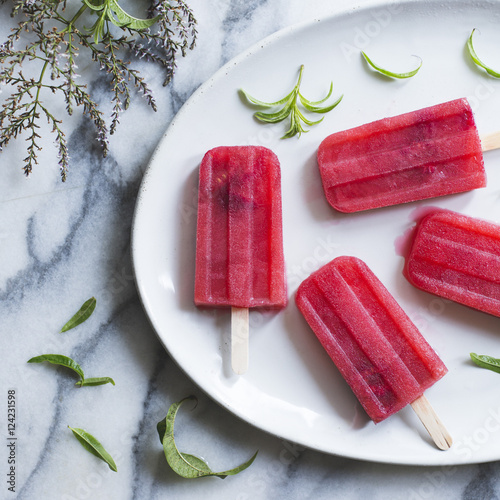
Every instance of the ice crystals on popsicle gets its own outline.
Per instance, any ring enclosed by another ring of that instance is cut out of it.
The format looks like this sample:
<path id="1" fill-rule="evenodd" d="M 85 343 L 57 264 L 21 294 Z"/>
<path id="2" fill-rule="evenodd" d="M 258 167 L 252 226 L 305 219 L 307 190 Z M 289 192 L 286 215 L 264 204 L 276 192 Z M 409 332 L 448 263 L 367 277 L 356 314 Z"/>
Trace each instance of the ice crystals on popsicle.
<path id="1" fill-rule="evenodd" d="M 389 292 L 363 261 L 355 257 L 342 256 L 335 259 L 314 273 L 299 286 L 296 296 L 297 306 L 322 345 L 372 420 L 378 423 L 410 404 L 417 413 L 440 449 L 448 449 L 451 444 L 451 438 L 425 398 L 424 392 L 447 373 L 447 368 Z"/>
<path id="2" fill-rule="evenodd" d="M 283 308 L 287 302 L 287 292 L 283 250 L 280 164 L 275 154 L 269 149 L 259 146 L 223 146 L 214 148 L 206 153 L 200 165 L 194 302 L 197 306 L 232 307 L 233 347 L 233 368 L 236 373 L 244 373 L 248 362 L 248 307 Z"/>
<path id="3" fill-rule="evenodd" d="M 466 98 L 452 101 L 370 123 L 330 135 L 319 146 L 317 157 L 325 195 L 330 205 L 338 211 L 349 213 L 468 191 L 487 186 L 481 144 L 471 108 Z"/>
<path id="4" fill-rule="evenodd" d="M 416 228 L 410 251 L 406 257 L 404 273 L 409 282 L 420 289 L 496 316 L 500 316 L 500 226 L 493 223 L 454 212 L 438 210 L 422 218 Z"/>

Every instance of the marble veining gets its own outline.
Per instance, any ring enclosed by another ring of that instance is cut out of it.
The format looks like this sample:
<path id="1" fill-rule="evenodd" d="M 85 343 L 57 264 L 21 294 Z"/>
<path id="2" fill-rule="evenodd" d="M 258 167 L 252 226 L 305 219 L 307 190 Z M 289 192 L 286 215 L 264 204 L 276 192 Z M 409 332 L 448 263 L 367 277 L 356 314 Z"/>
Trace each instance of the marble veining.
<path id="1" fill-rule="evenodd" d="M 198 389 L 162 348 L 144 313 L 136 291 L 130 259 L 130 231 L 137 192 L 148 161 L 170 121 L 194 90 L 228 60 L 269 34 L 294 23 L 319 18 L 342 6 L 353 8 L 363 4 L 363 0 L 310 0 L 305 7 L 303 0 L 188 0 L 198 17 L 200 36 L 196 49 L 179 62 L 178 72 L 171 86 L 163 89 L 161 72 L 141 67 L 150 75 L 159 110 L 156 115 L 137 94 L 111 140 L 108 158 L 102 157 L 92 122 L 75 112 L 68 137 L 72 164 L 67 183 L 61 185 L 51 136 L 44 135 L 42 161 L 30 180 L 24 179 L 19 167 L 24 154 L 22 141 L 12 142 L 0 156 L 3 180 L 0 186 L 0 253 L 0 312 L 3 361 L 0 366 L 0 394 L 5 402 L 8 388 L 17 390 L 17 461 L 16 494 L 6 490 L 7 447 L 0 454 L 0 498 L 26 500 L 103 500 L 208 499 L 254 500 L 279 499 L 435 499 L 492 500 L 500 497 L 499 463 L 451 467 L 413 467 L 361 462 L 315 452 L 260 431 L 227 412 Z M 222 481 L 216 477 L 190 481 L 177 477 L 166 464 L 156 430 L 156 423 L 165 416 L 169 405 L 192 393 L 198 397 L 198 407 L 181 411 L 176 441 L 183 451 L 196 453 L 207 459 L 213 469 L 225 470 L 247 459 L 258 449 L 258 459 L 248 471 Z M 113 376 L 116 387 L 75 388 L 73 375 L 53 366 L 25 364 L 30 357 L 47 352 L 56 352 L 76 358 L 88 376 Z M 115 458 L 120 472 L 110 472 L 104 464 L 83 450 L 66 426 L 83 427 L 98 437 Z M 90 320 L 73 331 L 59 335 L 58 329 L 86 298 L 96 295 L 99 305 Z M 100 102 L 109 107 L 105 78 L 84 68 Z M 6 442 L 5 409 L 0 416 L 2 439 Z"/>

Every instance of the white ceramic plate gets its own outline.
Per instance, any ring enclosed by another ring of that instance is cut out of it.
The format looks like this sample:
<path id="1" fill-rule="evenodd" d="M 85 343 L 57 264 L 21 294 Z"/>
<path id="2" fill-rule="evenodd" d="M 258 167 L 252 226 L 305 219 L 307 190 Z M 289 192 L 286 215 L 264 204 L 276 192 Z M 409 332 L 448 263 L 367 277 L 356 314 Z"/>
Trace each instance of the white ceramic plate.
<path id="1" fill-rule="evenodd" d="M 500 152 L 486 153 L 487 189 L 353 215 L 338 214 L 325 202 L 315 158 L 318 145 L 328 134 L 373 120 L 464 96 L 470 98 L 482 134 L 499 129 L 500 83 L 476 68 L 466 54 L 465 43 L 473 27 L 481 29 L 475 38 L 477 53 L 492 65 L 500 68 L 498 23 L 500 18 L 500 2 L 440 2 L 403 2 L 395 5 L 376 2 L 361 10 L 341 12 L 330 18 L 285 30 L 266 39 L 226 65 L 189 99 L 172 123 L 155 152 L 140 191 L 133 227 L 133 259 L 139 292 L 147 313 L 165 348 L 192 379 L 216 401 L 251 424 L 283 438 L 325 452 L 374 461 L 426 465 L 482 462 L 500 459 L 500 375 L 475 367 L 468 359 L 471 351 L 500 357 L 500 319 L 437 298 L 413 288 L 402 276 L 403 259 L 398 253 L 398 239 L 411 225 L 416 213 L 424 206 L 434 205 L 494 220 L 500 215 Z M 198 167 L 204 153 L 217 145 L 261 144 L 273 149 L 282 164 L 284 245 L 291 302 L 284 312 L 274 313 L 251 311 L 250 368 L 244 376 L 236 376 L 230 370 L 229 349 L 230 312 L 219 310 L 200 311 L 193 304 Z M 425 393 L 454 437 L 454 447 L 448 452 L 437 451 L 409 407 L 376 426 L 369 420 L 294 305 L 294 293 L 299 283 L 316 269 L 340 254 L 362 257 L 394 295 L 447 365 L 450 373 Z M 241 87 L 262 100 L 278 100 L 294 86 L 300 64 L 306 64 L 301 91 L 311 100 L 321 99 L 333 79 L 335 96 L 346 94 L 341 104 L 300 139 L 279 140 L 287 124 L 265 125 L 256 122 L 236 91 Z M 404 81 L 389 80 L 369 70 L 360 58 L 360 48 L 382 65 L 399 72 L 415 68 L 414 53 L 424 60 L 418 76 Z"/>

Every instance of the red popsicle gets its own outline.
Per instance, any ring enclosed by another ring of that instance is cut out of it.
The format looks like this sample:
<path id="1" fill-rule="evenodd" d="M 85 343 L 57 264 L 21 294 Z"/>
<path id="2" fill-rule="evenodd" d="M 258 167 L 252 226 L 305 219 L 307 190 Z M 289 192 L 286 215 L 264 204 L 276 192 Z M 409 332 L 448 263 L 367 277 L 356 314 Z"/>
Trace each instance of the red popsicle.
<path id="1" fill-rule="evenodd" d="M 447 373 L 446 367 L 388 291 L 363 261 L 357 258 L 343 256 L 335 259 L 314 273 L 299 286 L 296 297 L 298 308 L 374 423 L 380 422 L 409 404 L 418 412 L 418 407 L 427 405 L 423 392 Z M 449 448 L 451 439 L 434 413 L 430 424 L 419 412 L 421 418 L 439 447 L 443 449 Z"/>
<path id="2" fill-rule="evenodd" d="M 287 304 L 286 284 L 283 252 L 280 167 L 278 159 L 271 150 L 258 146 L 216 147 L 206 153 L 200 165 L 199 184 L 195 283 L 195 303 L 199 306 L 233 306 L 233 328 L 244 328 L 233 339 L 234 348 L 238 339 L 240 347 L 244 347 L 244 336 L 248 334 L 248 308 L 256 307 L 281 308 Z M 243 325 L 235 326 L 234 320 L 237 315 L 242 316 L 246 327 L 246 333 Z M 240 366 L 236 371 L 243 372 L 246 366 Z"/>
<path id="3" fill-rule="evenodd" d="M 328 136 L 321 144 L 318 151 L 318 162 L 324 190 L 328 201 L 332 207 L 341 212 L 355 212 L 472 190 L 487 186 L 481 144 L 470 105 L 466 99 L 457 99 L 449 102 L 373 122 Z"/>
<path id="4" fill-rule="evenodd" d="M 426 215 L 418 224 L 411 248 L 406 260 L 404 274 L 413 285 L 423 290 L 500 317 L 500 226 L 489 222 L 449 211 L 438 211 Z"/>

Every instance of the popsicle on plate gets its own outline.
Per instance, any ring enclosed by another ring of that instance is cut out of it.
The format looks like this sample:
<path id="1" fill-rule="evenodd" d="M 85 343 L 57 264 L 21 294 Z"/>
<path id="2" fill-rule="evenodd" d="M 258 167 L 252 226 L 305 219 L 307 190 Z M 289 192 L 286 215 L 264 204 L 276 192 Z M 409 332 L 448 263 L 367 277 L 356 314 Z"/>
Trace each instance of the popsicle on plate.
<path id="1" fill-rule="evenodd" d="M 354 257 L 343 256 L 335 259 L 314 273 L 299 286 L 296 297 L 297 306 L 369 416 L 376 423 L 380 422 L 409 404 L 415 408 L 422 401 L 424 391 L 446 374 L 447 368 L 389 292 L 363 261 Z M 447 449 L 452 442 L 445 430 L 439 430 L 440 436 L 436 442 L 442 449 Z M 433 413 L 434 423 L 440 423 L 438 417 Z"/>
<path id="2" fill-rule="evenodd" d="M 500 226 L 493 223 L 449 211 L 437 211 L 424 216 L 417 226 L 409 253 L 406 257 L 404 275 L 415 286 L 426 291 L 500 317 Z"/>
<path id="3" fill-rule="evenodd" d="M 275 154 L 269 149 L 259 146 L 221 146 L 206 152 L 200 166 L 196 253 L 195 288 L 194 298 L 196 306 L 233 307 L 233 329 L 235 317 L 240 317 L 238 339 L 243 340 L 248 331 L 248 308 L 256 307 L 279 308 L 286 306 L 287 300 L 282 231 L 281 184 L 280 164 Z M 240 347 L 244 347 L 245 342 L 239 342 Z M 237 345 L 233 336 L 233 348 Z M 239 372 L 247 368 L 241 365 Z"/>
<path id="4" fill-rule="evenodd" d="M 487 186 L 481 144 L 471 108 L 467 100 L 463 98 L 377 121 L 330 135 L 319 146 L 317 157 L 324 190 L 328 201 L 332 207 L 341 212 L 355 212 L 472 190 Z"/>

